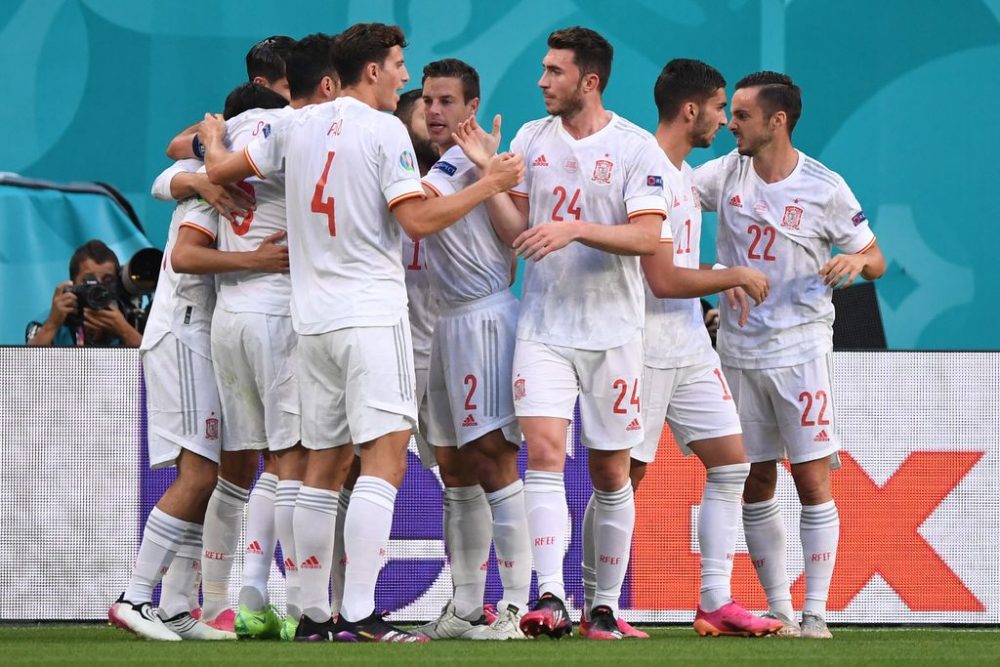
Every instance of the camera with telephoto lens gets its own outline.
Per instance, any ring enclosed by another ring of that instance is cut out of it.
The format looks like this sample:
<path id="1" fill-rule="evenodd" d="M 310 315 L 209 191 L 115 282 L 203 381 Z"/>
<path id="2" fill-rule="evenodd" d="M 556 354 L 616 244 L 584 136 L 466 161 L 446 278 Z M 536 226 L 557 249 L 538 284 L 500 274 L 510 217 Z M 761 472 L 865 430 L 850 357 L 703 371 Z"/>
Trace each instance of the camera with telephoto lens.
<path id="1" fill-rule="evenodd" d="M 158 249 L 150 247 L 139 250 L 121 268 L 118 284 L 117 296 L 119 305 L 127 321 L 140 333 L 144 332 L 152 301 L 151 295 L 155 292 L 161 266 L 163 262 L 163 252 Z"/>

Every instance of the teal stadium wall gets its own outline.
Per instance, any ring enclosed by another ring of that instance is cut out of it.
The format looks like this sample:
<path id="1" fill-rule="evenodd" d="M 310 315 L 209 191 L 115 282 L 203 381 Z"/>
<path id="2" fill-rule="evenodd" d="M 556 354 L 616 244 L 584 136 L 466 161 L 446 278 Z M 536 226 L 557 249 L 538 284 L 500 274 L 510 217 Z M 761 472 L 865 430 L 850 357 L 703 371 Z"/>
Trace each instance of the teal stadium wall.
<path id="1" fill-rule="evenodd" d="M 464 58 L 479 69 L 483 83 L 482 121 L 502 112 L 507 141 L 521 123 L 544 114 L 536 84 L 548 32 L 579 23 L 602 32 L 616 46 L 615 63 L 606 98 L 607 106 L 650 130 L 656 125 L 651 88 L 664 61 L 679 56 L 701 58 L 719 67 L 731 85 L 745 73 L 762 68 L 788 71 L 804 90 L 804 113 L 794 135 L 797 145 L 846 177 L 868 213 L 890 265 L 878 288 L 889 346 L 898 349 L 1000 349 L 1000 318 L 990 296 L 1000 293 L 995 227 L 1000 219 L 994 160 L 1000 150 L 995 114 L 1000 92 L 1000 0 L 562 0 L 517 2 L 466 0 L 210 0 L 6 0 L 0 4 L 0 65 L 6 100 L 0 107 L 0 170 L 54 180 L 98 180 L 114 184 L 131 199 L 155 246 L 164 242 L 172 208 L 148 196 L 151 181 L 168 163 L 163 151 L 170 136 L 209 110 L 220 110 L 225 93 L 246 77 L 242 58 L 253 41 L 275 32 L 298 37 L 314 31 L 337 32 L 353 22 L 374 20 L 402 24 L 411 42 L 406 57 L 415 86 L 425 62 L 447 56 Z M 23 249 L 0 247 L 0 276 L 9 290 Z M 54 243 L 36 259 L 59 267 L 51 282 L 63 279 L 68 252 Z M 695 151 L 693 165 L 733 149 L 732 135 L 724 131 L 711 149 Z M 702 253 L 709 260 L 715 234 L 708 223 Z M 44 285 L 42 300 L 32 314 L 45 307 L 53 287 Z"/>

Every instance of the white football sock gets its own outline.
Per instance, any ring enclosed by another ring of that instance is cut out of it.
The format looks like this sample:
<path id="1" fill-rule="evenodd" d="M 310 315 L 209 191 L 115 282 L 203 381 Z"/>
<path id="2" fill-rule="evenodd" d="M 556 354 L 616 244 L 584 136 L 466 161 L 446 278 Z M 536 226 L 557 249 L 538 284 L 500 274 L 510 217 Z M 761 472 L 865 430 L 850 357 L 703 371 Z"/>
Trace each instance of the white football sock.
<path id="1" fill-rule="evenodd" d="M 198 607 L 198 585 L 201 574 L 202 560 L 202 547 L 200 531 L 189 531 L 185 538 L 185 542 L 181 545 L 162 580 L 162 585 L 159 606 L 163 618 L 170 618 L 185 612 L 189 612 Z"/>
<path id="2" fill-rule="evenodd" d="M 584 592 L 584 605 L 582 611 L 583 618 L 589 619 L 597 586 L 596 577 L 596 543 L 594 535 L 594 520 L 595 496 L 592 494 L 586 507 L 582 524 L 581 538 L 582 542 L 582 564 L 581 569 Z"/>
<path id="3" fill-rule="evenodd" d="M 220 477 L 207 505 L 203 535 L 202 571 L 203 617 L 208 620 L 215 619 L 221 612 L 229 607 L 229 582 L 234 556 L 239 540 L 244 508 L 248 499 L 249 491 Z"/>
<path id="4" fill-rule="evenodd" d="M 473 621 L 481 618 L 486 581 L 488 559 L 492 535 L 492 519 L 489 504 L 481 485 L 446 488 L 445 493 L 450 509 L 449 521 L 445 528 L 449 550 L 450 565 L 453 582 L 453 598 L 456 615 L 465 620 Z"/>
<path id="5" fill-rule="evenodd" d="M 803 506 L 800 521 L 800 537 L 802 545 L 806 585 L 806 591 L 803 611 L 825 618 L 827 598 L 835 564 L 839 538 L 839 515 L 834 500 L 814 506 Z"/>
<path id="6" fill-rule="evenodd" d="M 531 579 L 531 542 L 529 534 L 525 504 L 524 483 L 518 478 L 515 482 L 497 491 L 485 494 L 492 511 L 493 538 L 499 573 L 503 587 L 503 600 L 523 610 L 527 609 Z"/>
<path id="7" fill-rule="evenodd" d="M 741 513 L 741 497 L 750 468 L 749 462 L 715 467 L 708 469 L 698 517 L 697 529 L 700 552 L 701 574 L 700 607 L 707 612 L 714 612 L 732 600 L 731 587 L 731 576 Z"/>
<path id="8" fill-rule="evenodd" d="M 125 591 L 125 599 L 134 604 L 139 604 L 152 601 L 152 590 L 166 572 L 177 551 L 184 542 L 187 532 L 197 524 L 177 519 L 154 507 L 150 513 L 144 528 L 142 540 L 131 577 Z"/>
<path id="9" fill-rule="evenodd" d="M 352 493 L 352 489 L 343 486 L 339 494 L 338 511 L 335 530 L 335 537 L 332 564 L 332 587 L 331 613 L 334 617 L 340 614 L 343 603 L 345 570 L 346 566 L 346 556 L 344 544 L 344 527 Z"/>
<path id="10" fill-rule="evenodd" d="M 344 540 L 346 553 L 345 586 L 341 614 L 346 621 L 355 622 L 365 619 L 374 612 L 374 596 L 376 583 L 383 561 L 390 534 L 397 489 L 384 480 L 373 476 L 360 476 L 353 489 L 344 528 Z"/>
<path id="11" fill-rule="evenodd" d="M 537 575 L 539 596 L 549 592 L 565 602 L 566 596 L 563 579 L 563 560 L 566 548 L 567 504 L 563 473 L 528 470 L 525 475 L 524 487 L 526 508 L 534 567 Z"/>
<path id="12" fill-rule="evenodd" d="M 629 481 L 621 489 L 609 492 L 594 489 L 594 529 L 596 585 L 593 607 L 606 606 L 610 607 L 613 613 L 617 614 L 619 600 L 629 561 L 635 518 L 635 510 L 633 490 Z"/>
<path id="13" fill-rule="evenodd" d="M 782 614 L 790 619 L 794 618 L 786 561 L 785 529 L 777 500 L 773 498 L 767 501 L 743 504 L 743 526 L 749 554 L 767 598 L 770 611 Z"/>
<path id="14" fill-rule="evenodd" d="M 338 492 L 302 485 L 297 496 L 294 517 L 294 535 L 300 591 L 300 601 L 302 614 L 317 622 L 326 622 L 330 617 L 329 586 L 334 543 L 334 535 L 338 502 Z"/>
<path id="15" fill-rule="evenodd" d="M 268 603 L 269 597 L 267 587 L 276 544 L 274 507 L 276 488 L 278 481 L 277 475 L 265 472 L 260 475 L 250 495 L 247 505 L 246 549 L 242 577 L 242 587 L 239 593 L 239 603 L 254 611 L 260 611 Z"/>
<path id="16" fill-rule="evenodd" d="M 299 619 L 302 612 L 300 601 L 300 591 L 298 567 L 298 562 L 296 555 L 294 533 L 294 513 L 297 496 L 303 482 L 297 480 L 279 480 L 276 486 L 274 509 L 275 533 L 281 545 L 286 587 L 286 614 L 294 619 Z"/>

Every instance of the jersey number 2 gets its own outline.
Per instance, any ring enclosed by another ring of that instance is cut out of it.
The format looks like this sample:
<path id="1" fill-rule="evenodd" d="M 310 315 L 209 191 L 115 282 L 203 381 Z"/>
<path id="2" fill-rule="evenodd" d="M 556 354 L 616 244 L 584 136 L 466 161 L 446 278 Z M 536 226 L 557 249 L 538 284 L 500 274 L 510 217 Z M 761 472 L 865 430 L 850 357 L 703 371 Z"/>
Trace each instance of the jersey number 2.
<path id="1" fill-rule="evenodd" d="M 326 163 L 323 172 L 316 184 L 311 204 L 311 210 L 316 213 L 327 214 L 329 233 L 331 237 L 336 236 L 335 211 L 334 197 L 330 196 L 324 199 L 323 194 L 335 155 L 335 151 L 330 151 L 327 156 Z"/>

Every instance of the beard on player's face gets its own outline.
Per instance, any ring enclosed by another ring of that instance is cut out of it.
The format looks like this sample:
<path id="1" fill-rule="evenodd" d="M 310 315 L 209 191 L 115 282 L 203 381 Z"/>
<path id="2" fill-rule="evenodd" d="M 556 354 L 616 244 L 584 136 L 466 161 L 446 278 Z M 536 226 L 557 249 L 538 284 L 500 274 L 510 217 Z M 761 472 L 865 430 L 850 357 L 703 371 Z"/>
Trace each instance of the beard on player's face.
<path id="1" fill-rule="evenodd" d="M 719 126 L 706 112 L 706 108 L 701 108 L 690 133 L 690 142 L 693 147 L 706 148 L 710 147 Z"/>
<path id="2" fill-rule="evenodd" d="M 439 158 L 439 153 L 433 144 L 428 140 L 410 134 L 413 145 L 417 161 L 423 176 Z"/>
<path id="3" fill-rule="evenodd" d="M 566 118 L 571 118 L 581 111 L 584 105 L 583 86 L 582 76 L 575 88 L 570 91 L 563 96 L 553 96 L 550 100 L 546 99 L 546 107 L 550 114 Z"/>

